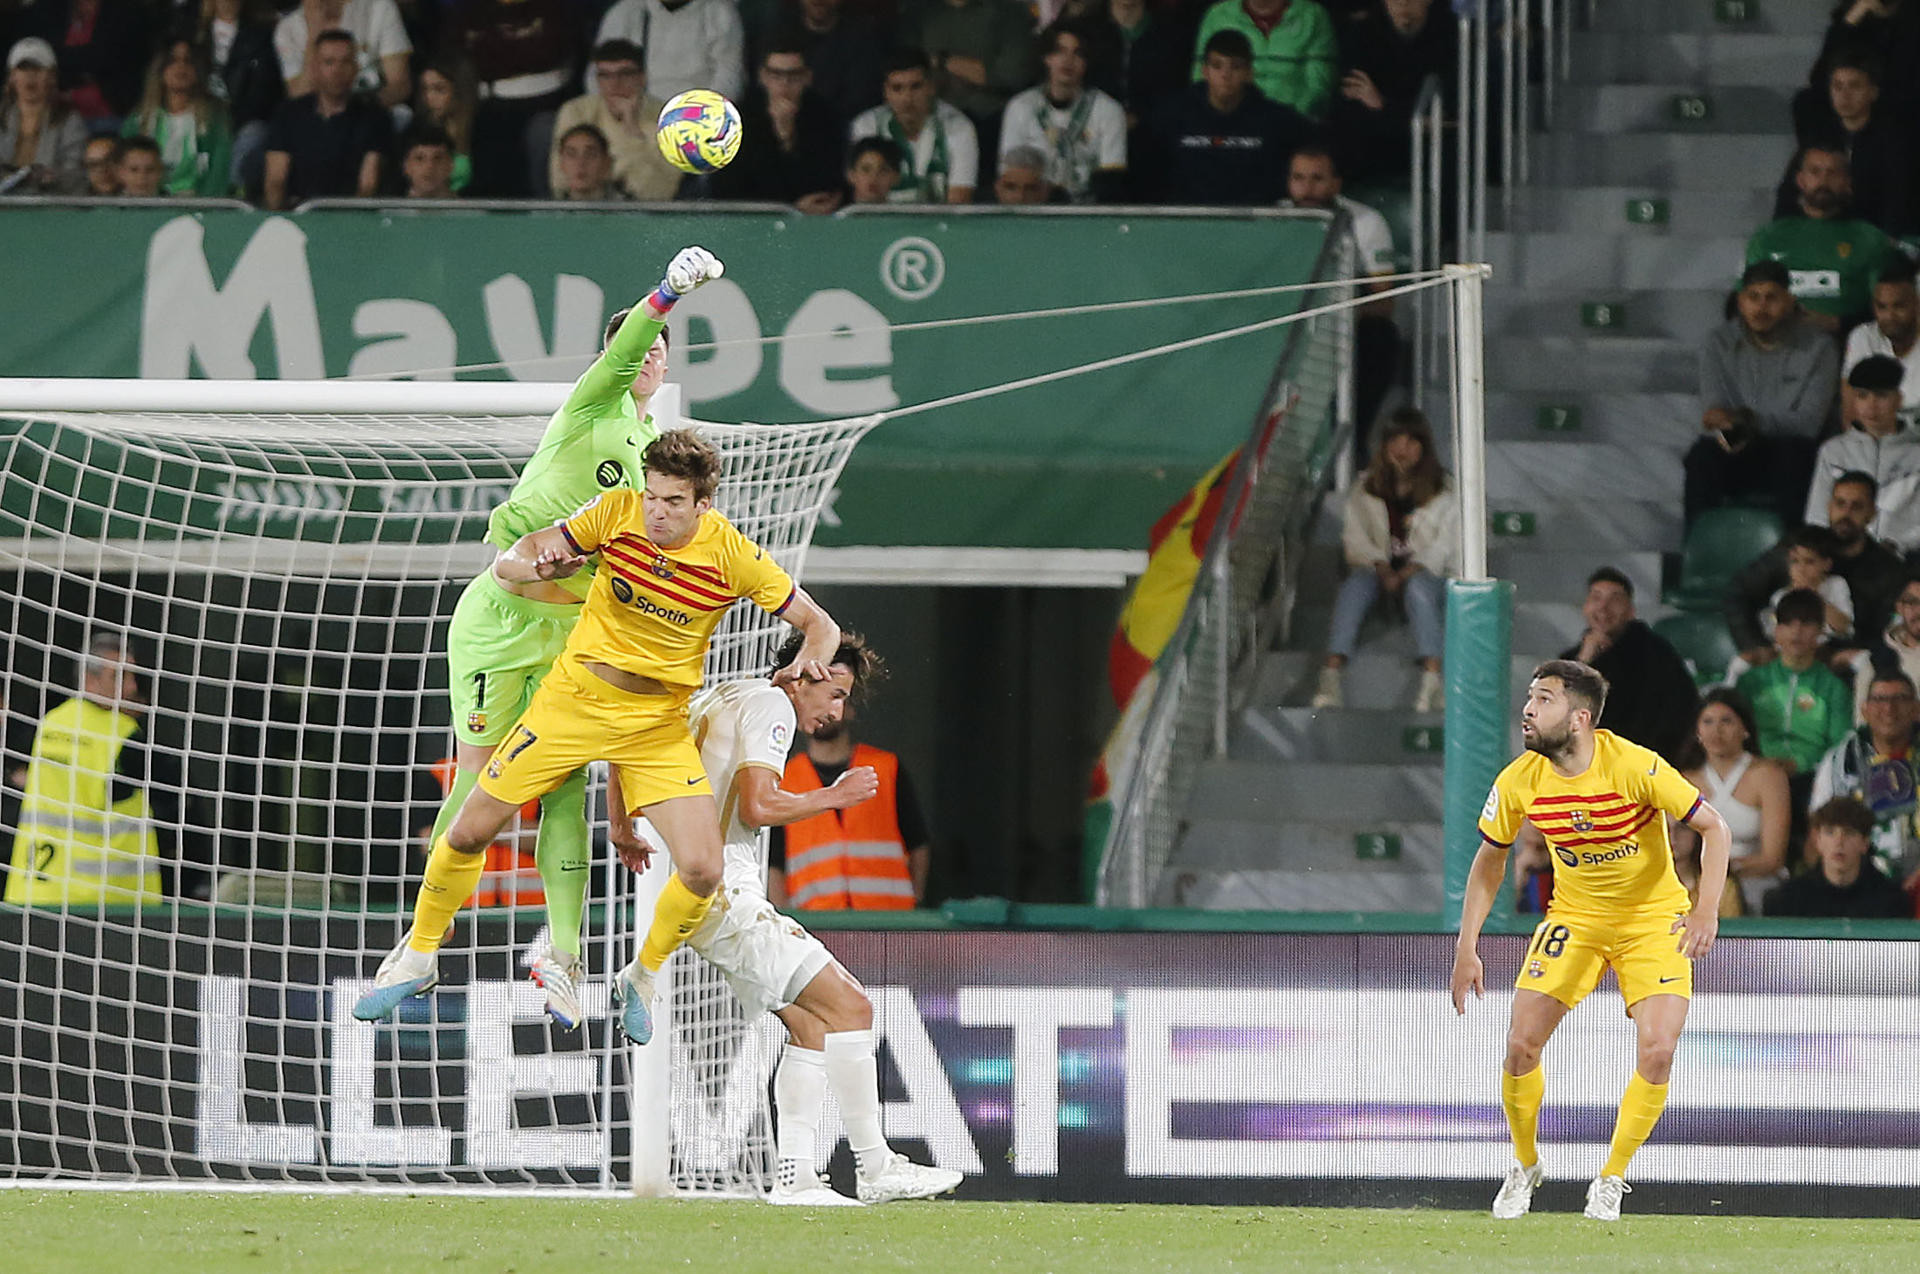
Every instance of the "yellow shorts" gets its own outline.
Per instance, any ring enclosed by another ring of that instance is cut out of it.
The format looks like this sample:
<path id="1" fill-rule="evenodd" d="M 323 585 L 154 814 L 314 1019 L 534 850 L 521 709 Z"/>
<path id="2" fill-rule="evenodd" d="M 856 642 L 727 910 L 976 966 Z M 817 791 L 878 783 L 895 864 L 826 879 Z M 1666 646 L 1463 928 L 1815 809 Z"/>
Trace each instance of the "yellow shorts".
<path id="1" fill-rule="evenodd" d="M 498 746 L 479 780 L 479 788 L 498 799 L 516 806 L 551 791 L 582 764 L 601 759 L 617 769 L 630 812 L 679 796 L 711 795 L 711 788 L 689 729 L 686 709 L 693 692 L 677 688 L 670 694 L 636 694 L 612 686 L 582 665 L 571 652 L 561 655 L 534 694 L 529 706 Z"/>
<path id="2" fill-rule="evenodd" d="M 1605 917 L 1555 913 L 1551 908 L 1535 930 L 1515 981 L 1516 988 L 1541 992 L 1572 1008 L 1596 987 L 1604 970 L 1611 965 L 1627 1008 L 1651 994 L 1671 994 L 1690 999 L 1692 963 L 1676 949 L 1681 937 L 1670 929 L 1681 912 Z"/>

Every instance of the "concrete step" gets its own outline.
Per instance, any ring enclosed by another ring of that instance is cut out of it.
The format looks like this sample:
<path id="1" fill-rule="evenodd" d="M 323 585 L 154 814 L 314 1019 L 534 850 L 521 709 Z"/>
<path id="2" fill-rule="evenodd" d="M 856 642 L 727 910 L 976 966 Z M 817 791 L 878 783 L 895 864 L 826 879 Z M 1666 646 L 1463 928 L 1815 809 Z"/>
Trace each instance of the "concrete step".
<path id="1" fill-rule="evenodd" d="M 1486 419 L 1489 439 L 1537 440 L 1556 437 L 1574 437 L 1670 452 L 1677 458 L 1690 446 L 1699 426 L 1700 405 L 1696 393 L 1629 393 L 1598 391 L 1553 394 L 1494 391 L 1486 395 Z M 1575 425 L 1561 432 L 1541 428 L 1541 409 L 1551 410 L 1550 420 Z M 1497 337 L 1491 347 L 1499 349 Z"/>
<path id="2" fill-rule="evenodd" d="M 1672 189 L 1638 185 L 1531 185 L 1516 191 L 1513 229 L 1535 232 L 1610 232 L 1646 239 L 1670 237 L 1705 238 L 1729 235 L 1744 236 L 1772 218 L 1773 186 L 1769 183 L 1751 188 Z M 1636 210 L 1666 217 L 1664 221 L 1630 221 L 1629 206 L 1652 202 L 1664 202 L 1664 206 Z M 1781 154 L 1778 168 L 1783 171 L 1787 155 Z"/>
<path id="3" fill-rule="evenodd" d="M 1605 340 L 1620 336 L 1665 339 L 1696 357 L 1707 336 L 1724 322 L 1726 287 L 1691 288 L 1679 277 L 1670 291 L 1625 281 L 1610 286 L 1597 281 L 1587 286 L 1546 285 L 1489 289 L 1485 296 L 1484 328 L 1490 341 L 1509 334 L 1526 337 L 1548 336 Z M 1712 275 L 1719 271 L 1709 268 L 1698 273 Z"/>
<path id="4" fill-rule="evenodd" d="M 1211 814 L 1190 823 L 1171 864 L 1183 870 L 1232 871 L 1352 872 L 1379 875 L 1442 870 L 1444 857 L 1442 827 L 1438 820 L 1375 819 L 1358 811 L 1332 811 L 1324 821 L 1279 826 L 1259 821 L 1250 822 Z M 1355 837 L 1391 836 L 1399 838 L 1399 858 L 1358 858 Z"/>
<path id="5" fill-rule="evenodd" d="M 1592 7 L 1591 31 L 1623 34 L 1672 33 L 1715 34 L 1775 34 L 1811 38 L 1816 51 L 1825 28 L 1830 6 L 1799 0 L 1748 0 L 1748 18 L 1742 22 L 1721 22 L 1709 0 L 1694 0 L 1678 5 L 1669 0 L 1608 0 Z"/>
<path id="6" fill-rule="evenodd" d="M 1575 31 L 1571 43 L 1571 72 L 1574 83 L 1591 85 L 1688 83 L 1709 87 L 1767 87 L 1796 86 L 1804 82 L 1819 50 L 1819 40 L 1802 34 L 1715 30 L 1699 32 L 1647 33 L 1643 32 Z"/>
<path id="7" fill-rule="evenodd" d="M 1596 229 L 1572 232 L 1488 233 L 1487 260 L 1494 267 L 1493 284 L 1487 290 L 1490 302 L 1494 294 L 1555 289 L 1594 291 L 1708 291 L 1722 302 L 1743 269 L 1746 242 L 1755 226 L 1725 227 L 1720 234 L 1696 237 L 1635 235 L 1626 228 Z"/>
<path id="8" fill-rule="evenodd" d="M 1185 907 L 1206 910 L 1277 910 L 1323 912 L 1435 912 L 1441 905 L 1444 889 L 1443 873 L 1370 870 L 1363 864 L 1341 871 L 1221 871 L 1170 868 L 1162 877 L 1152 905 Z"/>
<path id="9" fill-rule="evenodd" d="M 1568 131 L 1530 136 L 1533 183 L 1543 186 L 1631 186 L 1664 189 L 1675 199 L 1697 190 L 1749 190 L 1773 187 L 1792 151 L 1790 138 L 1782 136 L 1771 142 L 1750 136 L 1725 134 L 1635 133 L 1607 134 Z M 1728 230 L 1751 232 L 1760 222 L 1747 226 L 1728 226 Z"/>
<path id="10" fill-rule="evenodd" d="M 1632 393 L 1696 393 L 1698 374 L 1697 349 L 1690 349 L 1669 338 L 1599 335 L 1522 337 L 1502 334 L 1488 346 L 1487 389 L 1562 395 L 1613 390 Z"/>
<path id="11" fill-rule="evenodd" d="M 1431 767 L 1404 771 L 1395 765 L 1310 763 L 1279 765 L 1257 761 L 1227 759 L 1209 762 L 1201 768 L 1189 804 L 1190 813 L 1214 819 L 1297 828 L 1304 824 L 1351 821 L 1358 812 L 1369 819 L 1406 822 L 1440 821 L 1442 799 L 1441 770 Z"/>
<path id="12" fill-rule="evenodd" d="M 1508 549 L 1499 554 L 1497 562 L 1490 551 L 1490 568 L 1495 577 L 1515 583 L 1517 605 L 1561 603 L 1577 608 L 1584 598 L 1586 580 L 1593 570 L 1603 565 L 1623 571 L 1634 583 L 1636 596 L 1643 610 L 1659 596 L 1661 551 L 1642 536 L 1606 544 L 1592 542 L 1569 548 Z M 1514 653 L 1552 653 L 1563 647 L 1557 645 L 1525 651 L 1515 634 Z M 1577 634 L 1583 625 L 1574 617 L 1568 636 Z"/>
<path id="13" fill-rule="evenodd" d="M 1417 718 L 1411 711 L 1350 709 L 1317 712 L 1304 707 L 1248 707 L 1236 719 L 1229 740 L 1229 755 L 1238 760 L 1290 763 L 1387 764 L 1420 768 L 1437 767 L 1443 763 L 1443 753 L 1426 747 L 1438 738 L 1437 728 L 1430 718 Z M 1408 748 L 1410 731 L 1414 748 Z"/>
<path id="14" fill-rule="evenodd" d="M 1578 582 L 1566 603 L 1534 600 L 1516 602 L 1513 620 L 1513 641 L 1515 650 L 1562 649 L 1583 627 L 1579 612 Z M 1288 648 L 1324 652 L 1330 631 L 1333 598 L 1338 585 L 1310 589 L 1303 583 L 1295 609 Z M 1417 653 L 1411 627 L 1384 606 L 1377 607 L 1361 630 L 1360 645 L 1371 652 L 1411 661 Z M 1507 578 L 1499 568 L 1500 553 L 1489 552 L 1490 572 L 1497 578 Z"/>
<path id="15" fill-rule="evenodd" d="M 1668 463 L 1654 463 L 1641 449 L 1596 441 L 1558 439 L 1543 441 L 1504 441 L 1488 444 L 1486 478 L 1490 504 L 1496 498 L 1520 509 L 1555 508 L 1574 503 L 1625 500 L 1640 502 L 1678 501 L 1681 496 L 1681 471 Z"/>
<path id="16" fill-rule="evenodd" d="M 1363 648 L 1352 658 L 1345 671 L 1345 704 L 1348 709 L 1407 712 L 1418 683 L 1418 669 L 1401 656 L 1377 654 Z M 1264 659 L 1249 703 L 1255 705 L 1304 707 L 1310 702 L 1324 657 L 1318 651 L 1288 650 L 1268 654 Z M 1509 684 L 1516 705 L 1535 660 L 1514 657 Z M 1407 715 L 1421 724 L 1441 722 L 1441 714 Z"/>
<path id="17" fill-rule="evenodd" d="M 1565 86 L 1555 102 L 1553 128 L 1597 133 L 1664 132 L 1778 136 L 1791 131 L 1790 88 L 1741 84 L 1711 84 L 1683 80 L 1666 83 L 1575 83 Z"/>

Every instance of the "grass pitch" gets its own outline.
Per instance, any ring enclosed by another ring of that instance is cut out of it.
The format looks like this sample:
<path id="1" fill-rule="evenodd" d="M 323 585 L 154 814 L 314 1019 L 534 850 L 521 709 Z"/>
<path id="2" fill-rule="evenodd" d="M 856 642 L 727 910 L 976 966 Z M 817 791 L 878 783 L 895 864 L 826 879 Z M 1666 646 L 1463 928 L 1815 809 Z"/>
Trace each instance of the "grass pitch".
<path id="1" fill-rule="evenodd" d="M 1564 1214 L 1541 1214 L 1499 1225 L 1480 1212 L 935 1202 L 868 1209 L 782 1210 L 759 1204 L 588 1199 L 71 1192 L 0 1190 L 0 1234 L 7 1236 L 4 1268 L 30 1274 L 270 1274 L 281 1271 L 501 1274 L 690 1268 L 722 1274 L 879 1271 L 990 1271 L 1017 1274 L 1254 1271 L 1607 1272 L 1902 1269 L 1920 1247 L 1920 1221 L 1644 1216 L 1605 1226 Z"/>

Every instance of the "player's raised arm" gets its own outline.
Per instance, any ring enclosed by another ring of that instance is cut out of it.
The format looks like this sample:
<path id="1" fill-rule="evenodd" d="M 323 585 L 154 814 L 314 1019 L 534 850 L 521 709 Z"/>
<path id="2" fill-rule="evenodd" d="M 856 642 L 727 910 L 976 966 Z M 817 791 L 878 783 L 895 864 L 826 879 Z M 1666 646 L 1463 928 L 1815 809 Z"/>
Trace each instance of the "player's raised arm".
<path id="1" fill-rule="evenodd" d="M 1456 1013 L 1464 1014 L 1469 990 L 1476 998 L 1484 995 L 1484 969 L 1477 952 L 1477 942 L 1505 875 L 1508 848 L 1483 837 L 1471 867 L 1464 896 L 1461 922 L 1451 980 L 1451 994 Z"/>
<path id="2" fill-rule="evenodd" d="M 1731 854 L 1730 829 L 1722 816 L 1702 798 L 1684 823 L 1702 837 L 1696 899 L 1690 911 L 1674 922 L 1673 930 L 1681 934 L 1677 950 L 1690 959 L 1700 959 L 1710 951 L 1717 936 L 1718 916 Z"/>
<path id="3" fill-rule="evenodd" d="M 567 405 L 576 411 L 594 402 L 615 401 L 631 388 L 675 303 L 703 284 L 722 277 L 724 265 L 708 250 L 693 245 L 675 254 L 656 289 L 631 310 L 608 337 L 605 350 L 574 388 Z"/>
<path id="4" fill-rule="evenodd" d="M 568 578 L 584 566 L 588 556 L 575 545 L 562 526 L 541 529 L 523 536 L 508 549 L 498 554 L 492 568 L 495 577 L 504 583 L 526 583 Z"/>
<path id="5" fill-rule="evenodd" d="M 793 661 L 773 675 L 774 684 L 780 685 L 803 676 L 824 680 L 828 677 L 828 666 L 841 641 L 841 631 L 831 616 L 808 595 L 804 589 L 796 587 L 786 607 L 780 611 L 780 617 L 803 634 L 803 644 Z"/>

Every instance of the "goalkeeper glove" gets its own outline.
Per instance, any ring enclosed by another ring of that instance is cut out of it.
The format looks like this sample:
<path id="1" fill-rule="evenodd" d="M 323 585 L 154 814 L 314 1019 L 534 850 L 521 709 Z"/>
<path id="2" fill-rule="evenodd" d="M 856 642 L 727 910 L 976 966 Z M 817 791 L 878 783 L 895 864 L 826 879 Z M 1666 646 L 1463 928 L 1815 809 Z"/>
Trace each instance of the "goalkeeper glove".
<path id="1" fill-rule="evenodd" d="M 722 277 L 723 265 L 713 254 L 702 248 L 694 246 L 682 249 L 671 261 L 654 295 L 665 309 L 704 283 Z"/>

